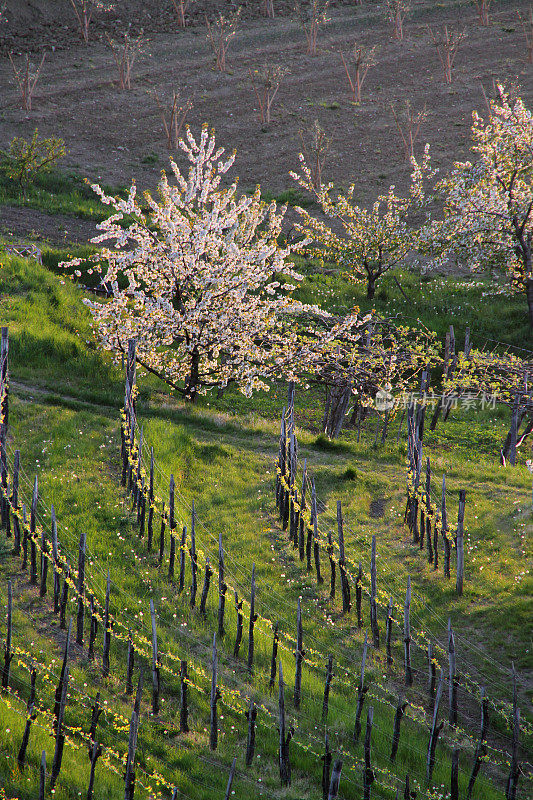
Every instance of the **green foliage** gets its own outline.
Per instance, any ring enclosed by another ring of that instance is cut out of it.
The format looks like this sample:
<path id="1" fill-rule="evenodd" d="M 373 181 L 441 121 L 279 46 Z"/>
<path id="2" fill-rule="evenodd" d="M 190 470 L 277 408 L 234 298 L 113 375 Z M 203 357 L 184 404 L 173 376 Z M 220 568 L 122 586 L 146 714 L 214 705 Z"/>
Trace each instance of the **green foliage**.
<path id="1" fill-rule="evenodd" d="M 30 142 L 21 137 L 14 137 L 7 151 L 1 151 L 0 168 L 8 179 L 18 184 L 24 193 L 27 187 L 34 179 L 37 174 L 48 172 L 66 153 L 64 140 L 54 136 L 46 138 L 40 138 L 36 127 Z"/>

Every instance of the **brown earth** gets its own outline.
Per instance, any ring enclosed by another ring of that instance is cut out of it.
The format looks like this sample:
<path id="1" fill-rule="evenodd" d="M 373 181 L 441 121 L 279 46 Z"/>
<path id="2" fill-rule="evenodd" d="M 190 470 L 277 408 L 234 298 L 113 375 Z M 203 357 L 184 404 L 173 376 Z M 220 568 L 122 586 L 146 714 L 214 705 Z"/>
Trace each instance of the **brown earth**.
<path id="1" fill-rule="evenodd" d="M 278 16 L 272 21 L 259 15 L 260 0 L 243 2 L 243 21 L 228 53 L 228 73 L 215 72 L 202 15 L 237 5 L 226 0 L 198 0 L 190 27 L 179 30 L 170 0 L 121 0 L 114 12 L 101 16 L 90 31 L 94 36 L 87 46 L 80 41 L 68 0 L 46 2 L 9 0 L 8 24 L 4 26 L 4 51 L 48 50 L 31 113 L 21 110 L 8 58 L 0 59 L 0 148 L 17 135 L 29 136 L 37 125 L 42 135 L 58 134 L 64 138 L 69 152 L 64 164 L 84 175 L 115 184 L 128 184 L 134 176 L 141 188 L 154 186 L 169 160 L 154 91 L 167 98 L 174 88 L 195 102 L 188 119 L 195 132 L 204 121 L 215 127 L 219 144 L 238 151 L 235 169 L 245 190 L 259 183 L 276 193 L 295 185 L 288 172 L 298 167 L 299 131 L 308 132 L 316 118 L 333 139 L 324 177 L 343 187 L 355 181 L 357 199 L 369 204 L 392 183 L 404 186 L 410 173 L 391 111 L 391 103 L 400 111 L 408 100 L 416 110 L 427 107 L 428 115 L 421 129 L 417 152 L 429 141 L 435 166 L 445 171 L 455 159 L 467 158 L 472 110 L 485 110 L 483 87 L 490 96 L 494 79 L 519 83 L 526 103 L 532 104 L 533 66 L 525 62 L 526 48 L 516 9 L 528 10 L 529 2 L 498 2 L 488 27 L 479 26 L 473 4 L 467 0 L 436 3 L 418 0 L 406 21 L 404 41 L 393 40 L 381 3 L 332 2 L 329 24 L 319 32 L 317 57 L 306 56 L 305 40 L 287 2 L 277 1 Z M 114 36 L 129 21 L 135 31 L 143 27 L 149 42 L 134 66 L 132 89 L 119 91 L 110 50 L 103 36 L 106 26 Z M 247 72 L 267 62 L 284 64 L 290 71 L 280 87 L 270 125 L 261 125 Z M 379 46 L 378 63 L 368 71 L 362 104 L 352 104 L 340 56 L 356 41 Z M 453 83 L 447 86 L 426 24 L 438 30 L 445 24 L 468 33 L 457 54 Z M 46 223 L 33 213 L 7 214 L 14 231 Z"/>

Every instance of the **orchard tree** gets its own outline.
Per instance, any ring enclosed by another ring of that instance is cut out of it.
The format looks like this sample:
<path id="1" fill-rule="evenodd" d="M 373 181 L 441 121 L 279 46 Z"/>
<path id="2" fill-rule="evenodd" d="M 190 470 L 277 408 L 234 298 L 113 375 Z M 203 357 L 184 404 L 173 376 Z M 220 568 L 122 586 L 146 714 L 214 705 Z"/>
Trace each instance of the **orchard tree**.
<path id="1" fill-rule="evenodd" d="M 262 201 L 259 186 L 252 196 L 237 196 L 237 181 L 224 188 L 221 183 L 234 161 L 235 153 L 223 159 L 224 149 L 216 147 L 214 134 L 204 126 L 197 140 L 187 127 L 186 139 L 178 143 L 190 163 L 187 175 L 171 160 L 174 183 L 163 172 L 159 188 L 159 200 L 145 192 L 144 205 L 139 202 L 134 182 L 126 199 L 109 196 L 96 184 L 93 189 L 115 212 L 98 226 L 102 233 L 91 240 L 97 244 L 114 239 L 114 244 L 91 257 L 89 269 L 98 272 L 113 296 L 105 302 L 85 300 L 92 314 L 95 332 L 103 348 L 112 352 L 118 361 L 130 338 L 137 338 L 137 362 L 188 399 L 234 382 L 245 395 L 259 388 L 268 389 L 268 380 L 279 378 L 297 379 L 307 371 L 312 373 L 340 341 L 355 341 L 358 335 L 357 309 L 341 321 L 315 306 L 305 305 L 291 297 L 300 277 L 287 260 L 298 245 L 278 245 L 285 210 Z M 75 259 L 64 266 L 75 267 L 79 277 L 81 260 Z"/>
<path id="2" fill-rule="evenodd" d="M 440 233 L 436 232 L 449 254 L 464 260 L 473 271 L 486 267 L 501 269 L 509 276 L 513 288 L 526 294 L 529 312 L 529 324 L 533 327 L 533 266 L 532 253 L 533 217 L 533 118 L 520 97 L 514 98 L 502 85 L 498 85 L 498 98 L 490 101 L 488 119 L 484 120 L 477 111 L 473 113 L 472 138 L 476 161 L 456 162 L 450 174 L 438 186 L 445 196 L 444 216 Z"/>
<path id="3" fill-rule="evenodd" d="M 397 197 L 394 185 L 390 186 L 388 193 L 379 196 L 370 210 L 356 204 L 354 200 L 355 184 L 351 185 L 346 194 L 340 192 L 334 195 L 332 183 L 318 187 L 312 177 L 311 168 L 300 153 L 302 176 L 292 172 L 292 176 L 301 186 L 314 195 L 327 219 L 334 219 L 336 229 L 340 225 L 344 234 L 339 236 L 325 220 L 316 218 L 303 208 L 295 208 L 303 221 L 295 227 L 319 247 L 318 253 L 320 257 L 334 263 L 345 272 L 353 282 L 366 282 L 367 298 L 373 300 L 377 283 L 384 274 L 403 263 L 418 247 L 421 234 L 419 229 L 413 225 L 413 219 L 427 204 L 423 181 L 432 177 L 434 173 L 430 168 L 429 145 L 426 146 L 420 166 L 414 157 L 410 159 L 412 167 L 410 188 L 407 197 Z"/>

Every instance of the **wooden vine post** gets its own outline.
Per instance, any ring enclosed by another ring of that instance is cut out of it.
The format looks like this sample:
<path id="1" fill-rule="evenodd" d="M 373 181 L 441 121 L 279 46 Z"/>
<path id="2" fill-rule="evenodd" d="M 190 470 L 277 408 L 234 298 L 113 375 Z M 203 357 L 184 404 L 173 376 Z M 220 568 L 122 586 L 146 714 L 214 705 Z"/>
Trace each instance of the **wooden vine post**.
<path id="1" fill-rule="evenodd" d="M 322 772 L 322 794 L 323 800 L 328 800 L 328 796 L 331 776 L 331 765 L 333 757 L 329 745 L 329 737 L 326 731 L 325 738 L 325 749 L 324 754 L 320 757 L 323 763 Z"/>
<path id="2" fill-rule="evenodd" d="M 234 591 L 234 595 L 235 607 L 237 615 L 236 637 L 235 642 L 233 654 L 235 658 L 238 658 L 243 635 L 243 614 L 242 610 L 243 606 L 243 602 L 241 599 L 239 602 L 237 591 Z"/>
<path id="3" fill-rule="evenodd" d="M 399 744 L 400 736 L 400 729 L 401 721 L 408 703 L 399 696 L 396 708 L 393 727 L 393 732 L 391 752 L 390 759 L 392 763 L 395 760 Z"/>
<path id="4" fill-rule="evenodd" d="M 224 553 L 222 545 L 222 532 L 219 533 L 218 552 L 218 633 L 219 637 L 223 637 L 225 633 L 224 623 L 225 607 L 225 598 L 227 590 L 227 585 L 225 582 L 225 576 Z"/>
<path id="5" fill-rule="evenodd" d="M 39 791 L 38 800 L 45 800 L 46 773 L 46 751 L 42 750 L 40 765 L 40 770 Z"/>
<path id="6" fill-rule="evenodd" d="M 318 528 L 317 502 L 315 484 L 313 479 L 312 484 L 312 505 L 313 527 L 313 550 L 316 574 L 317 582 L 319 584 L 323 583 L 323 579 L 321 575 L 320 556 Z"/>
<path id="7" fill-rule="evenodd" d="M 175 487 L 174 476 L 170 475 L 169 498 L 169 521 L 170 549 L 169 562 L 168 577 L 169 581 L 173 581 L 174 577 L 175 553 L 176 540 L 174 535 L 175 525 L 175 508 L 174 504 L 175 500 Z"/>
<path id="8" fill-rule="evenodd" d="M 62 760 L 65 738 L 63 731 L 63 721 L 66 703 L 69 674 L 69 667 L 67 663 L 62 680 L 61 691 L 55 736 L 55 748 L 50 781 L 51 788 L 54 788 L 55 784 L 60 772 Z"/>
<path id="9" fill-rule="evenodd" d="M 274 688 L 276 676 L 277 668 L 277 661 L 279 638 L 279 627 L 278 623 L 275 623 L 273 631 L 273 637 L 271 659 L 270 670 L 269 689 L 270 691 Z"/>
<path id="10" fill-rule="evenodd" d="M 328 800 L 335 800 L 338 796 L 342 766 L 343 763 L 341 759 L 337 759 L 334 763 L 331 778 L 328 795 Z"/>
<path id="11" fill-rule="evenodd" d="M 210 750 L 217 750 L 218 740 L 218 731 L 217 704 L 221 696 L 217 682 L 218 678 L 217 657 L 216 637 L 215 633 L 213 637 L 212 658 L 212 675 L 210 699 Z"/>
<path id="12" fill-rule="evenodd" d="M 211 578 L 214 570 L 210 567 L 209 557 L 206 557 L 206 562 L 205 567 L 203 588 L 202 588 L 200 604 L 199 609 L 201 614 L 205 616 L 207 612 L 206 611 L 206 603 L 207 601 Z"/>
<path id="13" fill-rule="evenodd" d="M 373 722 L 373 708 L 369 706 L 367 713 L 367 718 L 364 745 L 364 752 L 365 766 L 363 776 L 363 800 L 370 800 L 371 792 L 371 786 L 375 779 L 371 764 L 371 738 Z"/>
<path id="14" fill-rule="evenodd" d="M 441 667 L 439 682 L 436 695 L 434 707 L 432 723 L 426 761 L 426 779 L 428 784 L 431 784 L 432 775 L 435 763 L 435 755 L 437 742 L 444 723 L 438 721 L 438 713 L 443 690 L 443 671 Z"/>
<path id="15" fill-rule="evenodd" d="M 353 740 L 355 744 L 357 742 L 361 733 L 361 719 L 364 702 L 368 687 L 365 686 L 365 669 L 368 647 L 368 635 L 365 630 L 365 637 L 362 656 L 360 679 L 357 688 L 357 701 Z"/>
<path id="16" fill-rule="evenodd" d="M 255 562 L 252 567 L 251 587 L 250 610 L 248 644 L 247 667 L 249 674 L 252 674 L 253 670 L 254 652 L 254 627 L 257 620 L 257 616 L 255 612 L 255 594 L 256 590 L 255 577 Z"/>
<path id="17" fill-rule="evenodd" d="M 302 483 L 298 532 L 298 552 L 300 561 L 303 561 L 305 556 L 305 530 L 306 524 L 304 516 L 304 512 L 306 508 L 307 473 L 307 462 L 304 458 Z"/>
<path id="18" fill-rule="evenodd" d="M 392 648 L 392 636 L 393 618 L 394 608 L 393 603 L 393 599 L 394 598 L 390 597 L 388 606 L 387 610 L 386 623 L 386 647 L 387 665 L 393 665 Z"/>
<path id="19" fill-rule="evenodd" d="M 180 733 L 186 733 L 189 731 L 188 720 L 188 686 L 187 661 L 181 659 L 180 664 Z"/>
<path id="20" fill-rule="evenodd" d="M 21 744 L 17 757 L 18 765 L 21 771 L 23 771 L 25 766 L 25 761 L 27 748 L 29 741 L 30 732 L 32 723 L 35 721 L 37 715 L 34 711 L 34 703 L 32 702 L 28 707 L 26 721 Z"/>
<path id="21" fill-rule="evenodd" d="M 78 600 L 77 625 L 76 640 L 77 644 L 83 646 L 84 618 L 85 579 L 86 536 L 85 530 L 80 535 L 78 554 L 78 586 L 77 584 Z"/>
<path id="22" fill-rule="evenodd" d="M 109 675 L 110 663 L 109 659 L 110 655 L 111 627 L 109 610 L 110 602 L 110 577 L 109 570 L 108 568 L 106 587 L 106 593 L 104 611 L 104 624 L 103 631 L 104 635 L 103 646 L 102 673 L 105 678 Z"/>
<path id="23" fill-rule="evenodd" d="M 456 543 L 457 555 L 457 566 L 456 589 L 457 594 L 461 596 L 463 592 L 464 574 L 464 524 L 465 502 L 466 493 L 465 490 L 460 490 L 459 495 L 459 504 Z"/>
<path id="24" fill-rule="evenodd" d="M 456 727 L 458 714 L 457 703 L 457 687 L 456 664 L 455 641 L 450 618 L 448 621 L 448 648 L 449 670 L 449 724 Z"/>
<path id="25" fill-rule="evenodd" d="M 446 578 L 450 578 L 451 545 L 448 536 L 448 528 L 446 504 L 446 482 L 445 477 L 443 474 L 441 498 L 441 528 L 444 552 L 443 569 L 444 575 Z"/>
<path id="26" fill-rule="evenodd" d="M 377 593 L 377 579 L 376 556 L 376 538 L 374 534 L 372 537 L 371 558 L 371 583 L 370 606 L 370 620 L 374 647 L 379 648 L 380 644 L 380 637 L 377 616 L 377 605 L 376 601 Z"/>
<path id="27" fill-rule="evenodd" d="M 337 501 L 337 523 L 338 533 L 339 555 L 339 568 L 341 585 L 342 601 L 343 604 L 342 613 L 345 614 L 351 610 L 350 587 L 346 571 L 343 526 L 343 522 L 341 501 Z"/>
<path id="28" fill-rule="evenodd" d="M 54 506 L 52 504 L 51 509 L 52 546 L 53 572 L 53 585 L 54 583 L 53 593 L 54 613 L 59 613 L 60 607 L 60 574 L 58 566 L 59 557 L 58 548 L 57 523 Z"/>
<path id="29" fill-rule="evenodd" d="M 54 703 L 54 720 L 53 727 L 55 732 L 57 732 L 61 705 L 61 701 L 68 662 L 72 627 L 72 617 L 69 621 L 69 627 L 66 637 L 62 665 L 58 685 L 55 692 Z"/>
<path id="30" fill-rule="evenodd" d="M 356 606 L 357 624 L 359 629 L 361 629 L 363 625 L 362 614 L 362 579 L 363 575 L 362 564 L 360 560 L 358 566 L 358 571 L 356 577 L 355 593 L 356 595 Z"/>
<path id="31" fill-rule="evenodd" d="M 191 535 L 190 555 L 191 563 L 191 583 L 190 602 L 190 606 L 194 607 L 196 603 L 197 585 L 197 571 L 198 567 L 197 562 L 196 539 L 195 537 L 196 525 L 195 503 L 193 499 L 192 504 Z"/>
<path id="32" fill-rule="evenodd" d="M 245 763 L 247 767 L 251 766 L 253 762 L 255 750 L 256 723 L 257 713 L 257 708 L 253 700 L 250 700 L 249 708 L 245 713 L 248 722 L 247 743 L 246 748 Z"/>
<path id="33" fill-rule="evenodd" d="M 148 552 L 151 552 L 153 540 L 153 527 L 154 505 L 154 451 L 152 446 L 150 449 L 150 471 L 149 478 L 148 501 L 147 537 L 147 548 Z"/>
<path id="34" fill-rule="evenodd" d="M 236 768 L 236 762 L 238 758 L 234 757 L 232 763 L 229 774 L 228 781 L 226 788 L 225 796 L 224 800 L 230 800 L 232 786 Z"/>
<path id="35" fill-rule="evenodd" d="M 37 584 L 37 556 L 36 533 L 36 520 L 38 496 L 38 478 L 36 474 L 34 481 L 30 514 L 30 582 L 33 586 Z"/>
<path id="36" fill-rule="evenodd" d="M 159 660 L 157 636 L 155 611 L 153 599 L 150 599 L 151 630 L 152 634 L 152 712 L 154 716 L 157 716 L 159 712 L 160 679 Z"/>
<path id="37" fill-rule="evenodd" d="M 486 738 L 489 721 L 488 708 L 488 699 L 485 694 L 485 690 L 482 686 L 480 695 L 481 705 L 481 713 L 480 736 L 476 749 L 474 758 L 474 762 L 467 789 L 467 800 L 471 799 L 476 779 L 484 759 L 487 753 Z"/>
<path id="38" fill-rule="evenodd" d="M 130 695 L 133 694 L 133 681 L 134 659 L 134 654 L 135 654 L 131 629 L 128 629 L 128 646 L 127 653 L 126 676 L 126 684 L 125 686 L 126 694 Z"/>
<path id="39" fill-rule="evenodd" d="M 92 593 L 89 597 L 90 615 L 90 621 L 89 642 L 87 656 L 89 660 L 94 660 L 94 645 L 97 637 L 98 625 L 98 620 L 96 615 L 94 597 Z"/>
<path id="40" fill-rule="evenodd" d="M 60 629 L 66 629 L 66 611 L 68 599 L 68 587 L 70 579 L 71 573 L 69 561 L 67 559 L 66 572 L 61 592 L 59 614 L 60 619 L 59 620 Z"/>
<path id="41" fill-rule="evenodd" d="M 134 706 L 130 720 L 128 743 L 128 748 L 124 779 L 125 781 L 125 789 L 124 800 L 134 800 L 135 776 L 135 763 L 140 717 L 140 708 L 144 676 L 144 667 L 141 667 Z"/>
<path id="42" fill-rule="evenodd" d="M 325 678 L 322 711 L 321 719 L 322 723 L 326 723 L 327 721 L 329 705 L 329 699 L 330 689 L 333 678 L 333 656 L 329 654 L 326 666 L 326 674 Z"/>
<path id="43" fill-rule="evenodd" d="M 46 596 L 47 590 L 48 557 L 48 548 L 45 529 L 43 528 L 41 532 L 41 544 L 40 548 L 41 552 L 40 559 L 40 597 Z"/>
<path id="44" fill-rule="evenodd" d="M 410 646 L 411 642 L 410 627 L 410 616 L 411 594 L 411 585 L 410 576 L 408 576 L 407 585 L 406 596 L 404 608 L 404 658 L 405 680 L 406 685 L 411 686 L 413 682 L 411 663 L 411 653 Z"/>
<path id="45" fill-rule="evenodd" d="M 21 537 L 20 530 L 20 522 L 18 516 L 20 510 L 19 505 L 19 500 L 18 496 L 19 488 L 20 458 L 20 450 L 16 449 L 14 455 L 13 478 L 11 496 L 11 505 L 13 512 L 13 532 L 14 542 L 13 553 L 18 556 L 20 552 Z"/>
<path id="46" fill-rule="evenodd" d="M 282 786 L 290 786 L 291 782 L 291 768 L 289 746 L 293 733 L 292 726 L 287 732 L 285 713 L 285 701 L 284 690 L 285 686 L 283 676 L 282 662 L 280 660 L 278 669 L 279 679 L 279 694 L 278 713 L 279 719 L 278 723 L 279 737 L 279 764 L 280 778 Z"/>
<path id="47" fill-rule="evenodd" d="M 180 546 L 179 572 L 178 589 L 178 593 L 181 593 L 183 591 L 185 584 L 185 573 L 186 551 L 186 545 L 187 527 L 184 525 L 182 528 L 182 532 Z"/>
<path id="48" fill-rule="evenodd" d="M 297 605 L 297 620 L 295 660 L 295 673 L 294 696 L 294 705 L 296 709 L 300 709 L 301 699 L 302 665 L 305 652 L 303 648 L 303 631 L 301 607 L 301 598 L 298 596 Z"/>
<path id="49" fill-rule="evenodd" d="M 4 646 L 4 663 L 2 671 L 2 688 L 7 689 L 9 685 L 10 666 L 13 658 L 12 645 L 12 584 L 11 580 L 8 580 L 8 593 L 7 616 L 7 627 L 6 640 Z"/>

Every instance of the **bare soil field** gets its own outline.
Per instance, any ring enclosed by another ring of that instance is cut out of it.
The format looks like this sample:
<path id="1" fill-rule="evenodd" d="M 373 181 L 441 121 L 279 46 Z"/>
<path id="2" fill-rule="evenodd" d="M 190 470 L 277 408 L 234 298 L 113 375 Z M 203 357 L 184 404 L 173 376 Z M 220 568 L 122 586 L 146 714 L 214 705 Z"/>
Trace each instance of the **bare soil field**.
<path id="1" fill-rule="evenodd" d="M 228 72 L 217 72 L 206 35 L 205 15 L 237 7 L 237 2 L 200 0 L 191 6 L 191 23 L 184 31 L 178 27 L 171 0 L 152 2 L 121 0 L 113 12 L 100 16 L 91 30 L 92 37 L 87 45 L 81 41 L 69 2 L 8 2 L 0 69 L 1 148 L 16 135 L 29 136 L 37 126 L 41 135 L 55 134 L 64 138 L 69 153 L 62 166 L 115 185 L 126 185 L 135 177 L 140 188 L 154 188 L 161 169 L 168 167 L 168 152 L 154 90 L 167 99 L 175 89 L 194 104 L 187 120 L 195 131 L 205 122 L 216 129 L 219 144 L 238 151 L 235 169 L 242 189 L 250 189 L 258 183 L 275 194 L 295 185 L 288 172 L 298 168 L 301 130 L 307 135 L 316 119 L 332 139 L 324 177 L 343 187 L 355 182 L 358 201 L 369 204 L 392 183 L 402 187 L 410 174 L 391 108 L 401 114 L 408 100 L 414 109 L 428 108 L 416 148 L 419 154 L 425 142 L 430 142 L 433 165 L 444 172 L 454 160 L 467 158 L 472 110 L 485 108 L 484 92 L 490 97 L 495 80 L 517 83 L 527 104 L 532 102 L 533 65 L 527 63 L 525 40 L 516 11 L 528 12 L 529 2 L 494 2 L 489 26 L 480 26 L 474 4 L 468 0 L 436 3 L 418 0 L 405 21 L 405 40 L 395 40 L 385 14 L 385 3 L 332 2 L 327 25 L 319 31 L 317 56 L 307 56 L 305 39 L 289 2 L 276 1 L 276 19 L 262 17 L 260 0 L 241 2 L 243 12 L 239 30 L 228 51 Z M 120 91 L 110 48 L 104 36 L 106 29 L 115 36 L 130 23 L 134 32 L 143 28 L 147 46 L 134 65 L 131 90 Z M 248 72 L 265 64 L 281 64 L 289 70 L 278 91 L 270 125 L 261 125 Z M 30 113 L 21 109 L 7 53 L 12 51 L 15 62 L 28 50 L 35 54 L 43 49 L 48 50 Z M 340 53 L 347 55 L 355 42 L 378 47 L 377 64 L 369 70 L 360 104 L 352 103 Z M 445 26 L 467 33 L 457 52 L 452 85 L 446 84 L 428 25 L 437 33 Z"/>

